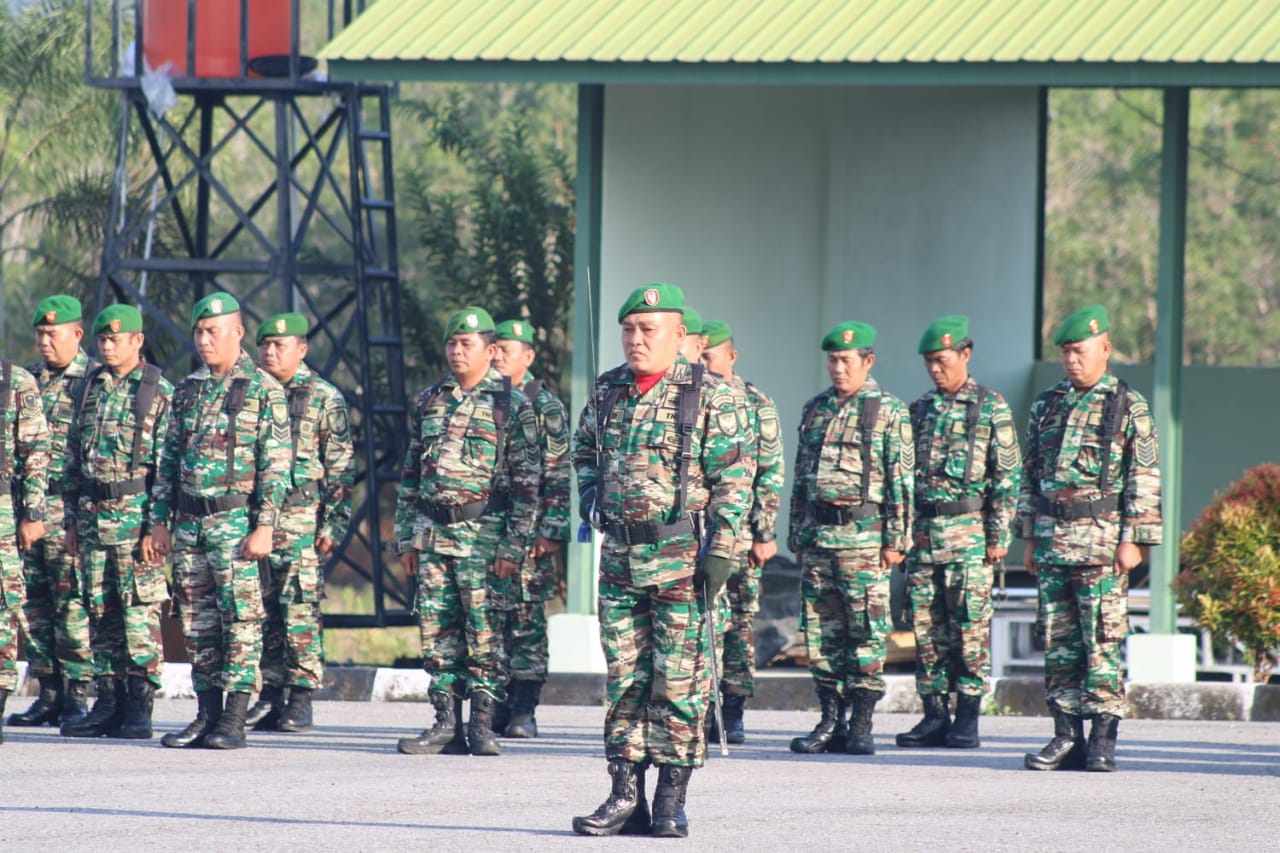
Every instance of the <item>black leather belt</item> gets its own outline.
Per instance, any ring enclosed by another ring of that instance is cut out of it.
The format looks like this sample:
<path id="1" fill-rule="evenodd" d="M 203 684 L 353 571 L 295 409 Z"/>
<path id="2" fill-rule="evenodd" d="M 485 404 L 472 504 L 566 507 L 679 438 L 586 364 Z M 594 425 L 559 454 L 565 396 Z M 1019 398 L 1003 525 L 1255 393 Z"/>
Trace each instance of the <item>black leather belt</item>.
<path id="1" fill-rule="evenodd" d="M 313 501 L 320 493 L 319 480 L 313 480 L 308 482 L 301 487 L 288 493 L 283 503 L 284 507 L 294 507 L 303 506 Z"/>
<path id="2" fill-rule="evenodd" d="M 982 510 L 984 503 L 984 499 L 980 497 L 969 497 L 958 500 L 923 503 L 916 504 L 916 515 L 921 518 L 930 518 L 962 515 Z"/>
<path id="3" fill-rule="evenodd" d="M 627 545 L 646 545 L 665 541 L 675 536 L 693 534 L 693 525 L 688 517 L 682 517 L 672 523 L 654 522 L 646 522 L 627 524 L 609 521 L 603 522 L 601 529 L 605 534 Z"/>
<path id="4" fill-rule="evenodd" d="M 148 489 L 147 477 L 141 477 L 129 480 L 109 483 L 91 479 L 84 482 L 81 488 L 80 495 L 92 501 L 104 500 L 145 493 Z"/>
<path id="5" fill-rule="evenodd" d="M 493 495 L 487 500 L 458 505 L 438 504 L 423 500 L 419 502 L 419 510 L 435 523 L 448 525 L 477 519 L 483 516 L 506 511 L 510 506 L 509 495 Z"/>
<path id="6" fill-rule="evenodd" d="M 1039 501 L 1038 512 L 1061 521 L 1070 521 L 1094 517 L 1116 511 L 1120 508 L 1120 494 L 1114 494 L 1095 499 L 1084 501 L 1055 501 L 1042 497 Z"/>
<path id="7" fill-rule="evenodd" d="M 177 497 L 176 504 L 178 511 L 189 515 L 204 516 L 248 506 L 249 501 L 249 495 L 242 493 L 227 494 L 209 498 L 197 497 L 180 492 Z"/>
<path id="8" fill-rule="evenodd" d="M 880 504 L 867 502 L 849 505 L 838 505 L 822 502 L 812 502 L 806 505 L 806 516 L 812 521 L 821 525 L 846 525 L 858 520 L 874 517 L 880 514 Z"/>

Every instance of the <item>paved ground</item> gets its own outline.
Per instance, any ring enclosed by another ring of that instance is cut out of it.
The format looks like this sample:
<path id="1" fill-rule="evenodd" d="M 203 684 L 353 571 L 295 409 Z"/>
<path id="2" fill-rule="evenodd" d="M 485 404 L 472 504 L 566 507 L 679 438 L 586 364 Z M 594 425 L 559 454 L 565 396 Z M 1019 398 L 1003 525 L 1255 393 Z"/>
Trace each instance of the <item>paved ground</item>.
<path id="1" fill-rule="evenodd" d="M 5 789 L 0 804 L 0 844 L 6 850 L 217 850 L 468 850 L 651 849 L 656 840 L 636 838 L 586 839 L 569 832 L 571 815 L 591 812 L 609 786 L 598 735 L 603 713 L 597 708 L 552 705 L 539 710 L 544 737 L 534 742 L 504 742 L 506 755 L 496 758 L 402 756 L 394 752 L 395 739 L 423 728 L 431 709 L 415 703 L 318 702 L 319 730 L 305 735 L 253 734 L 251 748 L 233 752 L 166 750 L 151 742 L 67 741 L 52 731 L 5 728 L 0 754 Z M 744 851 L 809 849 L 1106 851 L 1177 850 L 1276 850 L 1280 833 L 1280 723 L 1129 721 L 1122 723 L 1119 774 L 1033 773 L 1021 769 L 1022 754 L 1043 744 L 1050 724 L 1045 718 L 984 717 L 982 750 L 904 751 L 892 746 L 892 735 L 915 721 L 906 715 L 881 715 L 875 720 L 880 754 L 870 758 L 793 756 L 786 748 L 790 737 L 808 729 L 816 717 L 805 712 L 748 712 L 751 742 L 726 760 L 715 755 L 692 779 L 688 804 L 692 835 L 683 848 Z M 190 699 L 157 702 L 158 734 L 181 727 L 195 711 Z"/>

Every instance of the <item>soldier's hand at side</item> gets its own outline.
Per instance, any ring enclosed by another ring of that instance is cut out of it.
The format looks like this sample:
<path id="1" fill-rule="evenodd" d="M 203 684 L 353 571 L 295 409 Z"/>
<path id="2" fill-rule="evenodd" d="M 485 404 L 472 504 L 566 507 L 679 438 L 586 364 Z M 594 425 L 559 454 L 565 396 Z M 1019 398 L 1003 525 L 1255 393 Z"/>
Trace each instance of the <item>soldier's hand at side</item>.
<path id="1" fill-rule="evenodd" d="M 335 547 L 335 541 L 328 537 L 320 536 L 315 539 L 315 549 L 318 555 L 324 557 L 332 553 Z"/>
<path id="2" fill-rule="evenodd" d="M 67 553 L 75 556 L 78 552 L 78 537 L 76 524 L 73 522 L 64 528 L 64 546 Z"/>
<path id="3" fill-rule="evenodd" d="M 401 553 L 399 556 L 401 564 L 404 568 L 408 577 L 413 578 L 417 576 L 419 565 L 419 553 L 415 550 L 411 550 Z"/>
<path id="4" fill-rule="evenodd" d="M 1033 577 L 1037 576 L 1036 566 L 1034 560 L 1034 549 L 1035 547 L 1033 539 L 1024 539 L 1024 569 Z"/>
<path id="5" fill-rule="evenodd" d="M 1120 543 L 1115 552 L 1114 566 L 1118 574 L 1127 574 L 1142 564 L 1142 554 L 1139 546 L 1133 543 Z"/>
<path id="6" fill-rule="evenodd" d="M 242 542 L 240 548 L 242 559 L 255 560 L 270 556 L 272 545 L 273 527 L 259 524 Z"/>
<path id="7" fill-rule="evenodd" d="M 515 562 L 501 558 L 497 558 L 494 563 L 494 569 L 496 576 L 500 579 L 506 579 L 512 577 L 516 572 L 519 566 Z"/>
<path id="8" fill-rule="evenodd" d="M 752 567 L 757 567 L 762 566 L 770 559 L 776 555 L 778 550 L 776 541 L 768 542 L 754 542 L 751 547 L 748 554 L 748 561 Z"/>
<path id="9" fill-rule="evenodd" d="M 554 555 L 559 548 L 559 543 L 546 537 L 538 536 L 535 540 L 531 549 L 531 555 L 535 558 L 539 558 L 550 555 Z"/>
<path id="10" fill-rule="evenodd" d="M 988 546 L 985 552 L 985 561 L 987 565 L 996 565 L 1002 562 L 1008 554 L 1008 549 Z"/>
<path id="11" fill-rule="evenodd" d="M 45 536 L 44 521 L 35 521 L 25 520 L 19 523 L 17 533 L 17 543 L 20 550 L 29 550 Z"/>
<path id="12" fill-rule="evenodd" d="M 889 569 L 902 563 L 906 555 L 902 551 L 886 548 L 882 548 L 880 554 L 880 560 L 882 569 Z"/>
<path id="13" fill-rule="evenodd" d="M 172 547 L 170 532 L 165 525 L 154 525 L 150 536 L 144 536 L 142 546 L 144 555 L 149 540 L 152 551 L 157 561 L 162 559 L 171 553 Z"/>

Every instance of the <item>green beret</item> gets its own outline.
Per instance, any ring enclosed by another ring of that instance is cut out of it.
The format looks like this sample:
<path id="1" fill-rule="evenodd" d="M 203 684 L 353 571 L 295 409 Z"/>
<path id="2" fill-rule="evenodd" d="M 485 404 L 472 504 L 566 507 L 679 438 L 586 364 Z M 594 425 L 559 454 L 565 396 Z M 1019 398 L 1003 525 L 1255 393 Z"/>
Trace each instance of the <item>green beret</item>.
<path id="1" fill-rule="evenodd" d="M 510 340 L 519 341 L 529 344 L 533 344 L 533 327 L 524 320 L 507 320 L 496 325 L 496 335 L 498 340 Z"/>
<path id="2" fill-rule="evenodd" d="M 138 309 L 130 305 L 122 304 L 113 304 L 103 309 L 94 320 L 92 328 L 92 334 L 110 334 L 122 332 L 142 332 L 142 316 Z"/>
<path id="3" fill-rule="evenodd" d="M 1109 318 L 1105 307 L 1099 304 L 1094 304 L 1081 309 L 1067 317 L 1060 326 L 1054 338 L 1054 345 L 1059 346 L 1084 340 L 1095 336 L 1109 330 Z"/>
<path id="4" fill-rule="evenodd" d="M 952 348 L 968 338 L 968 317 L 961 315 L 949 315 L 936 320 L 925 330 L 918 347 L 918 353 L 923 355 L 929 353 Z"/>
<path id="5" fill-rule="evenodd" d="M 681 288 L 675 285 L 664 283 L 652 283 L 633 291 L 624 302 L 617 315 L 620 325 L 626 316 L 632 313 L 667 312 L 683 313 L 685 308 L 685 295 Z"/>
<path id="6" fill-rule="evenodd" d="M 683 324 L 685 325 L 687 334 L 700 336 L 704 334 L 704 324 L 700 313 L 690 306 L 686 305 L 683 310 Z"/>
<path id="7" fill-rule="evenodd" d="M 491 332 L 495 331 L 495 324 L 490 315 L 485 309 L 475 306 L 470 306 L 452 314 L 445 327 L 444 336 L 445 341 L 456 334 Z"/>
<path id="8" fill-rule="evenodd" d="M 219 291 L 204 297 L 195 304 L 192 311 L 191 324 L 192 330 L 199 320 L 236 313 L 241 310 L 237 300 L 228 293 Z"/>
<path id="9" fill-rule="evenodd" d="M 264 338 L 275 336 L 305 336 L 309 330 L 309 323 L 306 317 L 298 313 L 289 312 L 275 315 L 264 320 L 260 325 L 257 332 L 256 343 L 261 344 Z"/>
<path id="10" fill-rule="evenodd" d="M 63 294 L 47 297 L 38 304 L 33 315 L 32 326 L 51 325 L 58 325 L 83 319 L 81 302 L 75 297 Z"/>
<path id="11" fill-rule="evenodd" d="M 875 328 L 867 324 L 855 321 L 851 321 L 835 326 L 822 340 L 821 347 L 823 351 L 831 352 L 870 347 L 874 344 L 877 332 Z"/>
<path id="12" fill-rule="evenodd" d="M 709 320 L 704 323 L 703 330 L 703 334 L 706 339 L 708 347 L 713 347 L 725 342 L 733 338 L 733 332 L 730 326 L 726 322 L 719 320 Z"/>

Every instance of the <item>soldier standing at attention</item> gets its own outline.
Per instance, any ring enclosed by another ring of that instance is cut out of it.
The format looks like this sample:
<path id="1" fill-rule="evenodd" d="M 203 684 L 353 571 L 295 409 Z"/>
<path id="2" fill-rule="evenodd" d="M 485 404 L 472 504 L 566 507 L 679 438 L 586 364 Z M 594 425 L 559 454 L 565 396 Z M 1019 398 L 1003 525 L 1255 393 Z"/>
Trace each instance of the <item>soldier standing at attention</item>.
<path id="1" fill-rule="evenodd" d="M 754 618 L 759 609 L 761 579 L 764 566 L 777 552 L 775 529 L 785 475 L 785 463 L 778 416 L 773 400 L 734 372 L 738 355 L 731 327 L 723 321 L 709 320 L 703 326 L 705 342 L 702 359 L 708 370 L 720 377 L 747 401 L 745 407 L 754 441 L 751 451 L 757 461 L 748 524 L 744 525 L 745 561 L 727 583 L 728 617 L 717 629 L 721 642 L 723 666 L 720 670 L 726 740 L 731 744 L 745 743 L 744 710 L 746 699 L 754 694 L 755 656 Z"/>
<path id="2" fill-rule="evenodd" d="M 982 700 L 990 684 L 990 629 L 994 567 L 1006 558 L 1021 475 L 1021 460 L 1012 413 L 1001 395 L 978 384 L 968 373 L 973 348 L 967 317 L 955 315 L 938 319 L 925 330 L 917 349 L 936 388 L 909 405 L 916 444 L 914 546 L 907 560 L 908 592 L 916 643 L 916 685 L 924 706 L 924 718 L 909 731 L 896 736 L 899 747 L 979 747 L 978 721 Z M 955 722 L 950 721 L 949 692 L 958 692 Z"/>
<path id="3" fill-rule="evenodd" d="M 306 364 L 308 320 L 300 313 L 283 313 L 263 320 L 256 335 L 260 368 L 280 382 L 286 395 L 290 421 L 293 474 L 273 536 L 272 555 L 260 563 L 264 609 L 261 696 L 246 716 L 246 724 L 260 730 L 303 732 L 312 728 L 312 693 L 322 685 L 324 656 L 320 604 L 324 594 L 321 563 L 345 537 L 350 520 L 355 461 L 346 403 L 337 388 L 313 373 Z"/>
<path id="4" fill-rule="evenodd" d="M 175 608 L 180 613 L 198 704 L 197 718 L 182 731 L 165 734 L 161 743 L 168 748 L 200 747 L 230 749 L 245 747 L 244 722 L 251 695 L 258 687 L 264 617 L 258 561 L 271 554 L 273 535 L 290 481 L 290 430 L 285 396 L 277 380 L 257 368 L 241 347 L 244 334 L 239 304 L 229 293 L 217 292 L 197 301 L 192 312 L 193 341 L 203 366 L 177 385 L 153 496 L 151 546 L 161 556 L 172 552 Z"/>
<path id="5" fill-rule="evenodd" d="M 0 357 L 0 481 L 7 482 L 9 487 L 0 489 L 0 717 L 3 713 L 8 694 L 17 688 L 17 629 L 25 592 L 22 552 L 28 551 L 44 536 L 49 458 L 49 432 L 43 411 L 38 383 L 29 372 Z M 0 729 L 0 744 L 4 734 Z"/>
<path id="6" fill-rule="evenodd" d="M 526 395 L 533 406 L 542 458 L 536 540 L 521 570 L 506 583 L 503 643 L 508 663 L 508 720 L 495 729 L 512 738 L 537 737 L 535 713 L 548 669 L 548 642 L 545 606 L 552 589 L 568 538 L 571 476 L 568 454 L 569 435 L 565 406 L 542 381 L 528 373 L 535 357 L 532 326 L 521 320 L 510 320 L 497 324 L 494 367 Z"/>
<path id="7" fill-rule="evenodd" d="M 64 736 L 151 739 L 154 691 L 161 686 L 163 655 L 160 620 L 162 604 L 168 597 L 163 561 L 143 538 L 150 528 L 151 489 L 168 425 L 173 387 L 156 367 L 142 360 L 143 317 L 133 306 L 118 304 L 102 309 L 92 326 L 104 365 L 90 372 L 82 398 L 78 400 L 70 433 L 64 493 L 75 518 L 67 521 L 68 548 L 78 550 L 91 622 L 97 698 L 87 718 L 63 729 Z"/>
<path id="8" fill-rule="evenodd" d="M 1123 680 L 1123 643 L 1128 633 L 1128 573 L 1144 562 L 1146 549 L 1161 542 L 1162 520 L 1157 438 L 1145 398 L 1109 371 L 1109 321 L 1105 307 L 1093 304 L 1067 317 L 1054 337 L 1067 378 L 1039 395 L 1031 407 L 1017 517 L 1019 531 L 1026 544 L 1025 566 L 1037 579 L 1040 617 L 1046 642 L 1045 671 L 1047 701 L 1055 723 L 1055 737 L 1037 754 L 1026 754 L 1025 767 L 1036 770 L 1077 769 L 1105 772 L 1116 770 L 1114 754 L 1118 723 L 1127 710 Z M 1093 720 L 1087 746 L 1084 741 L 1083 719 Z"/>
<path id="9" fill-rule="evenodd" d="M 834 327 L 822 340 L 832 387 L 805 403 L 801 420 L 790 515 L 789 545 L 802 568 L 802 622 L 811 669 L 821 706 L 821 720 L 809 735 L 792 739 L 791 750 L 802 754 L 838 750 L 846 702 L 851 714 L 844 752 L 859 755 L 875 754 L 871 714 L 886 690 L 883 674 L 889 630 L 889 574 L 909 549 L 913 495 L 914 448 L 909 414 L 903 402 L 883 391 L 869 374 L 875 362 L 876 329 L 862 322 L 847 322 Z"/>
<path id="10" fill-rule="evenodd" d="M 501 751 L 491 727 L 496 703 L 504 699 L 506 678 L 499 611 L 490 604 L 491 590 L 514 577 L 534 545 L 542 470 L 536 418 L 526 396 L 492 366 L 496 350 L 494 321 L 483 308 L 467 307 L 451 316 L 445 328 L 445 347 L 451 373 L 418 395 L 396 506 L 396 536 L 407 572 L 418 579 L 417 608 L 425 669 L 431 677 L 429 697 L 435 711 L 435 724 L 416 737 L 399 739 L 400 753 L 498 755 Z M 464 738 L 461 720 L 463 697 L 470 698 L 470 714 Z"/>
<path id="11" fill-rule="evenodd" d="M 709 689 L 706 653 L 707 609 L 736 566 L 745 516 L 750 507 L 755 463 L 742 439 L 750 428 L 730 389 L 701 366 L 678 359 L 684 336 L 684 293 L 672 284 L 654 284 L 634 290 L 618 312 L 626 363 L 599 376 L 574 435 L 572 457 L 578 478 L 582 515 L 603 533 L 599 572 L 599 621 L 608 671 L 604 743 L 613 788 L 596 812 L 573 820 L 573 830 L 584 835 L 649 834 L 661 837 L 685 837 L 689 829 L 683 807 L 690 773 L 705 760 L 703 725 Z M 651 762 L 659 769 L 651 819 L 644 789 L 644 771 Z"/>
<path id="12" fill-rule="evenodd" d="M 25 626 L 28 673 L 40 681 L 40 695 L 27 712 L 11 714 L 8 723 L 15 726 L 69 725 L 85 717 L 88 681 L 94 675 L 88 617 L 82 597 L 75 553 L 67 549 L 64 534 L 63 474 L 66 460 L 66 443 L 75 403 L 81 395 L 85 377 L 96 365 L 80 347 L 83 334 L 81 301 L 69 295 L 54 295 L 39 303 L 33 317 L 37 346 L 43 361 L 27 369 L 39 384 L 49 435 L 48 499 L 45 505 L 46 536 L 25 552 L 23 564 L 26 577 Z"/>

